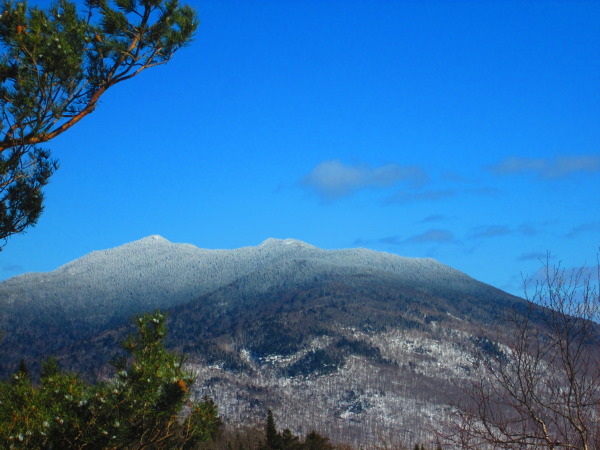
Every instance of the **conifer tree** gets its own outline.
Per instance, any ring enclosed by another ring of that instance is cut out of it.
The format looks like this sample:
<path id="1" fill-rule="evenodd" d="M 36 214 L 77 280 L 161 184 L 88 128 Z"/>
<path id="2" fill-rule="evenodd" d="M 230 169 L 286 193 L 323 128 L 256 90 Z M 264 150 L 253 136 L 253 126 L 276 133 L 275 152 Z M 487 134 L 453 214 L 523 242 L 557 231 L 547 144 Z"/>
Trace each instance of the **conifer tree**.
<path id="1" fill-rule="evenodd" d="M 313 430 L 306 436 L 303 446 L 304 449 L 309 450 L 333 450 L 334 446 L 330 443 L 329 438 L 323 436 Z"/>
<path id="2" fill-rule="evenodd" d="M 19 365 L 17 374 L 18 373 L 21 377 L 28 378 L 29 378 L 29 371 L 26 364 L 24 359 L 21 359 Z"/>
<path id="3" fill-rule="evenodd" d="M 283 430 L 280 436 L 281 444 L 282 449 L 287 450 L 296 450 L 301 448 L 301 445 L 299 441 L 299 437 L 294 435 L 289 428 Z"/>
<path id="4" fill-rule="evenodd" d="M 28 6 L 26 2 L 15 2 L 5 0 L 0 9 L 0 239 L 4 240 L 13 234 L 22 232 L 37 221 L 43 209 L 43 197 L 42 190 L 57 167 L 48 150 L 38 146 L 64 132 L 94 110 L 100 97 L 111 87 L 138 74 L 145 69 L 166 63 L 176 51 L 190 42 L 198 23 L 195 12 L 188 6 L 183 6 L 176 0 L 85 0 L 84 14 L 78 14 L 75 4 L 67 0 L 59 0 L 47 10 Z"/>
<path id="5" fill-rule="evenodd" d="M 183 368 L 184 358 L 168 351 L 164 347 L 166 332 L 164 315 L 158 312 L 142 316 L 136 322 L 138 334 L 128 339 L 122 344 L 131 357 L 119 359 L 115 364 L 119 371 L 112 381 L 89 386 L 77 376 L 60 371 L 55 359 L 50 359 L 44 363 L 39 387 L 35 387 L 29 378 L 20 371 L 8 382 L 0 382 L 0 443 L 6 443 L 7 448 L 120 448 L 127 449 L 150 448 L 188 448 L 214 438 L 220 429 L 221 424 L 216 405 L 208 398 L 197 404 L 190 403 L 190 388 L 194 381 L 193 376 Z"/>
<path id="6" fill-rule="evenodd" d="M 270 450 L 277 450 L 281 448 L 280 441 L 280 436 L 277 430 L 272 412 L 270 408 L 267 413 L 265 428 L 266 448 Z"/>

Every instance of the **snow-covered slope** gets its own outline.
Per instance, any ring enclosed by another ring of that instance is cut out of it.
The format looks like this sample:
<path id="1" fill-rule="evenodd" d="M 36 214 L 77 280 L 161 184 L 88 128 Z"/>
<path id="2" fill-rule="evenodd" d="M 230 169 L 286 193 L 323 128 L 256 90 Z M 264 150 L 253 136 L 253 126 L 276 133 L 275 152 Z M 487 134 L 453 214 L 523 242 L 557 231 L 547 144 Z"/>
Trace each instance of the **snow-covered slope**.
<path id="1" fill-rule="evenodd" d="M 187 354 L 198 376 L 195 394 L 214 396 L 225 419 L 238 424 L 261 420 L 268 407 L 276 413 L 279 424 L 303 435 L 315 426 L 333 438 L 372 448 L 382 432 L 405 443 L 429 438 L 428 425 L 436 425 L 448 410 L 448 398 L 457 392 L 449 378 L 467 376 L 473 365 L 472 356 L 482 334 L 507 325 L 501 321 L 511 307 L 525 302 L 429 258 L 410 258 L 364 249 L 324 250 L 294 239 L 268 239 L 258 246 L 227 250 L 206 250 L 187 244 L 176 244 L 155 235 L 112 249 L 93 252 L 47 273 L 31 273 L 0 282 L 0 330 L 4 330 L 2 374 L 8 374 L 24 357 L 34 374 L 45 355 L 56 355 L 64 367 L 91 376 L 105 376 L 105 368 L 126 333 L 130 316 L 158 308 L 169 312 L 169 345 Z M 312 405 L 309 409 L 297 409 L 297 404 Z"/>
<path id="2" fill-rule="evenodd" d="M 37 310 L 59 310 L 68 315 L 76 315 L 80 321 L 88 318 L 96 324 L 130 315 L 139 311 L 170 307 L 182 304 L 241 279 L 253 284 L 267 289 L 281 277 L 294 261 L 302 261 L 302 271 L 293 274 L 298 282 L 321 276 L 323 272 L 363 271 L 367 274 L 386 273 L 415 287 L 426 289 L 444 286 L 470 290 L 481 288 L 481 284 L 462 273 L 431 259 L 408 258 L 365 249 L 323 250 L 294 239 L 268 239 L 256 247 L 247 247 L 231 250 L 206 250 L 187 244 L 174 244 L 156 234 L 113 249 L 93 252 L 47 273 L 32 273 L 12 278 L 0 284 L 0 310 L 8 313 L 25 307 Z"/>

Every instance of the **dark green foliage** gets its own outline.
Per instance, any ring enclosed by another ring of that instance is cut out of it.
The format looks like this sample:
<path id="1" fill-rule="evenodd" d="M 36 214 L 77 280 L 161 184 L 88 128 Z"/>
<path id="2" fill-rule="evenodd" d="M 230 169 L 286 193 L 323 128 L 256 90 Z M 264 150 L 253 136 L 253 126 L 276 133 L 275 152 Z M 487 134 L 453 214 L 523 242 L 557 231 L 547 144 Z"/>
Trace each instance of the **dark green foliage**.
<path id="1" fill-rule="evenodd" d="M 285 324 L 274 319 L 268 319 L 263 322 L 256 325 L 248 331 L 250 337 L 249 346 L 254 356 L 258 358 L 274 354 L 287 355 L 294 353 L 300 348 L 300 343 L 297 338 L 298 336 L 298 330 L 294 330 Z"/>
<path id="2" fill-rule="evenodd" d="M 207 398 L 195 405 L 189 401 L 189 389 L 194 380 L 193 376 L 183 369 L 184 358 L 165 350 L 164 343 L 166 332 L 164 315 L 158 312 L 140 317 L 137 321 L 138 334 L 127 339 L 122 345 L 130 355 L 115 362 L 117 376 L 109 382 L 89 386 L 74 375 L 59 370 L 56 360 L 50 359 L 44 363 L 39 387 L 35 387 L 22 369 L 8 382 L 0 383 L 0 440 L 16 448 L 57 448 L 64 449 L 88 447 L 93 448 L 188 448 L 215 437 L 221 425 L 216 406 L 213 401 Z"/>
<path id="3" fill-rule="evenodd" d="M 334 446 L 330 442 L 328 438 L 321 435 L 313 430 L 306 437 L 303 445 L 303 449 L 310 450 L 333 450 Z"/>
<path id="4" fill-rule="evenodd" d="M 278 434 L 272 412 L 269 408 L 267 415 L 265 427 L 265 433 L 266 449 L 271 450 L 277 450 L 281 449 L 281 441 L 279 432 Z"/>
<path id="5" fill-rule="evenodd" d="M 498 343 L 491 340 L 484 336 L 482 337 L 471 337 L 469 340 L 474 343 L 479 353 L 478 357 L 479 356 L 487 359 L 491 358 L 495 360 L 504 361 L 508 360 L 506 355 L 501 349 Z"/>
<path id="6" fill-rule="evenodd" d="M 51 160 L 48 152 L 33 146 L 19 145 L 0 153 L 0 241 L 4 241 L 13 234 L 21 233 L 28 227 L 36 223 L 43 209 L 43 196 L 42 189 L 49 181 L 50 177 L 58 167 L 56 162 Z M 0 242 L 0 250 L 4 244 Z"/>
<path id="7" fill-rule="evenodd" d="M 370 357 L 374 355 L 380 355 L 380 350 L 372 346 L 363 340 L 350 339 L 343 337 L 336 343 L 336 347 L 337 347 L 348 352 L 352 354 Z"/>
<path id="8" fill-rule="evenodd" d="M 51 357 L 43 362 L 40 376 L 42 380 L 43 379 L 51 377 L 60 374 L 60 368 L 57 361 L 55 357 Z"/>
<path id="9" fill-rule="evenodd" d="M 199 447 L 205 450 L 248 450 L 263 449 L 264 445 L 264 430 L 253 427 L 245 427 L 241 428 L 237 427 L 224 427 L 215 441 L 203 444 Z"/>
<path id="10" fill-rule="evenodd" d="M 17 373 L 19 377 L 19 378 L 28 379 L 30 378 L 28 369 L 27 368 L 25 361 L 21 359 Z"/>
<path id="11" fill-rule="evenodd" d="M 280 436 L 281 448 L 288 450 L 302 449 L 302 444 L 301 444 L 298 436 L 293 435 L 291 431 L 287 428 L 283 430 Z"/>
<path id="12" fill-rule="evenodd" d="M 180 6 L 177 0 L 115 0 L 113 6 L 106 0 L 89 0 L 85 2 L 85 15 L 78 15 L 75 3 L 64 0 L 58 0 L 46 10 L 28 6 L 26 2 L 14 2 L 6 0 L 0 8 L 0 238 L 4 239 L 35 224 L 42 211 L 43 196 L 41 191 L 57 167 L 56 162 L 51 160 L 49 151 L 38 148 L 38 144 L 48 141 L 65 131 L 94 110 L 99 98 L 109 87 L 134 76 L 143 70 L 166 62 L 180 48 L 188 44 L 197 26 L 196 14 L 189 6 Z"/>
<path id="13" fill-rule="evenodd" d="M 344 357 L 338 352 L 331 350 L 318 349 L 310 351 L 304 356 L 287 368 L 287 376 L 307 376 L 312 374 L 323 375 L 334 372 L 345 364 Z"/>
<path id="14" fill-rule="evenodd" d="M 330 443 L 328 438 L 321 435 L 314 430 L 309 433 L 302 443 L 299 437 L 294 435 L 287 427 L 281 434 L 277 429 L 273 415 L 269 408 L 265 423 L 265 443 L 261 446 L 261 450 L 333 450 L 334 446 Z"/>
<path id="15" fill-rule="evenodd" d="M 363 340 L 350 339 L 343 337 L 336 343 L 336 347 L 349 354 L 367 357 L 368 358 L 376 362 L 383 364 L 392 364 L 392 362 L 381 355 L 381 350 L 377 347 L 374 346 Z"/>

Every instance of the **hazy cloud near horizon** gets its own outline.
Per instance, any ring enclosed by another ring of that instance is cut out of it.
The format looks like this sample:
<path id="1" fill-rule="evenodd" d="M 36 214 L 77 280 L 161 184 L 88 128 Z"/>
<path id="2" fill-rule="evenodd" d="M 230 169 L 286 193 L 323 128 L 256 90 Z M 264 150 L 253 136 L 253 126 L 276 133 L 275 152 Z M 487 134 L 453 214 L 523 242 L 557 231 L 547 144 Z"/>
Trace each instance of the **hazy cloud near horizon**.
<path id="1" fill-rule="evenodd" d="M 498 175 L 506 175 L 527 172 L 537 174 L 540 178 L 549 179 L 557 179 L 580 173 L 600 173 L 600 156 L 596 155 L 582 155 L 578 156 L 560 156 L 554 159 L 546 158 L 525 158 L 512 156 L 496 164 L 488 167 L 492 172 Z"/>
<path id="2" fill-rule="evenodd" d="M 538 260 L 542 262 L 548 257 L 548 253 L 546 252 L 527 252 L 529 253 L 524 253 L 519 256 L 518 259 L 519 261 Z"/>
<path id="3" fill-rule="evenodd" d="M 382 188 L 389 187 L 401 182 L 407 182 L 413 185 L 420 185 L 428 181 L 428 177 L 424 170 L 417 166 L 403 166 L 395 163 L 374 167 L 364 164 L 358 164 L 352 165 L 343 163 L 339 160 L 328 160 L 320 163 L 307 175 L 301 181 L 301 185 L 312 189 L 323 198 L 330 201 L 346 196 L 363 189 Z"/>
<path id="4" fill-rule="evenodd" d="M 400 246 L 405 244 L 426 243 L 456 243 L 454 235 L 451 231 L 443 229 L 431 229 L 425 232 L 408 237 L 395 236 L 391 236 L 375 239 L 366 239 L 359 238 L 354 241 L 353 245 L 367 245 L 376 243 L 389 245 Z"/>
<path id="5" fill-rule="evenodd" d="M 15 264 L 7 264 L 2 267 L 2 270 L 9 272 L 19 272 L 23 270 L 23 268 L 21 265 Z"/>
<path id="6" fill-rule="evenodd" d="M 580 235 L 584 233 L 593 232 L 600 232 L 600 222 L 589 223 L 580 225 L 574 228 L 569 232 L 564 237 L 572 238 Z"/>

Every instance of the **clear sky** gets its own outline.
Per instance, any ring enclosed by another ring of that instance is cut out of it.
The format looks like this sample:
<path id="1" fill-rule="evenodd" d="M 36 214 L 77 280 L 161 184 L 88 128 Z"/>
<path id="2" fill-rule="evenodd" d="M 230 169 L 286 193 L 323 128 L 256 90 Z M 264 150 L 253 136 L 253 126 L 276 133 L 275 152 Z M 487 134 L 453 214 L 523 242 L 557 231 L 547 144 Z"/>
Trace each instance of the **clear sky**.
<path id="1" fill-rule="evenodd" d="M 270 237 L 299 239 L 325 249 L 365 247 L 406 256 L 431 257 L 509 292 L 521 294 L 521 276 L 534 274 L 548 251 L 566 267 L 595 264 L 600 240 L 600 1 L 549 1 L 252 0 L 191 0 L 202 21 L 193 44 L 177 53 L 172 61 L 109 90 L 94 113 L 48 145 L 62 164 L 46 190 L 46 208 L 36 227 L 10 239 L 0 255 L 0 279 L 32 271 L 48 271 L 94 250 L 110 248 L 153 234 L 211 249 L 253 246 Z"/>

